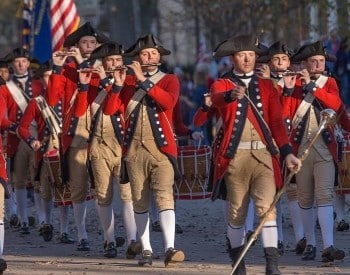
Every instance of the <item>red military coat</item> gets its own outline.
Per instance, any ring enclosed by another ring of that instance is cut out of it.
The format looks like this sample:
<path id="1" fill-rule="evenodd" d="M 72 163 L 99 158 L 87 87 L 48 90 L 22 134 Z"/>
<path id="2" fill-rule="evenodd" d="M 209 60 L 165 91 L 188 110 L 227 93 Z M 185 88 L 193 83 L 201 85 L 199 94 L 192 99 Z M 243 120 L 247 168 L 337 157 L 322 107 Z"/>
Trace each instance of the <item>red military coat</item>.
<path id="1" fill-rule="evenodd" d="M 313 87 L 314 85 L 310 86 L 310 89 L 314 89 L 313 94 L 315 97 L 314 103 L 318 106 L 317 108 L 322 110 L 328 108 L 332 109 L 337 112 L 341 106 L 341 99 L 339 95 L 339 91 L 335 79 L 328 77 L 327 81 L 323 87 Z M 303 91 L 302 86 L 300 80 L 298 80 L 294 89 L 293 93 L 289 96 L 283 96 L 281 100 L 282 100 L 283 110 L 283 116 L 290 122 L 292 121 L 295 114 L 299 106 L 303 100 Z M 332 125 L 328 127 L 327 131 L 325 132 L 323 138 L 329 149 L 333 157 L 334 161 L 337 161 L 337 146 Z M 291 131 L 290 141 L 291 141 L 293 148 L 293 153 L 297 156 L 299 148 L 304 129 L 303 131 L 302 127 Z M 302 126 L 302 123 L 298 124 Z"/>
<path id="2" fill-rule="evenodd" d="M 195 114 L 194 113 L 193 122 L 194 126 L 199 127 L 203 126 L 203 124 L 213 117 L 215 114 L 215 116 L 218 120 L 219 116 L 219 113 L 217 109 L 213 107 L 211 107 L 205 106 L 207 107 L 202 107 L 198 108 Z"/>
<path id="3" fill-rule="evenodd" d="M 43 142 L 44 138 L 49 138 L 49 133 L 45 122 L 36 100 L 32 99 L 29 103 L 23 115 L 18 128 L 18 134 L 28 145 L 30 148 L 32 140 L 38 140 Z M 33 120 L 37 122 L 38 138 L 32 136 L 29 129 L 30 125 Z M 43 157 L 44 151 L 39 149 L 36 153 L 36 159 L 37 165 L 41 161 Z M 44 149 L 45 145 L 44 143 L 42 149 Z"/>
<path id="4" fill-rule="evenodd" d="M 79 117 L 85 114 L 88 108 L 94 101 L 100 90 L 103 88 L 108 92 L 110 91 L 112 86 L 109 82 L 107 78 L 105 78 L 102 82 L 97 74 L 93 74 L 93 76 L 89 85 L 84 86 L 85 90 L 79 90 L 79 92 L 75 101 L 76 106 L 74 111 L 74 115 Z"/>
<path id="5" fill-rule="evenodd" d="M 224 78 L 219 79 L 213 83 L 210 94 L 214 107 L 218 109 L 223 120 L 223 132 L 219 134 L 221 139 L 216 141 L 215 147 L 213 183 L 215 189 L 217 184 L 221 183 L 230 161 L 233 159 L 236 152 L 233 148 L 237 149 L 240 137 L 234 141 L 237 131 L 243 130 L 245 118 L 241 111 L 245 108 L 246 112 L 246 116 L 254 126 L 260 136 L 262 141 L 267 145 L 272 143 L 273 138 L 277 145 L 283 158 L 291 152 L 291 147 L 289 142 L 286 128 L 282 118 L 282 109 L 278 93 L 275 86 L 271 80 L 253 77 L 251 81 L 249 92 L 250 98 L 258 109 L 271 131 L 272 137 L 267 137 L 262 127 L 253 111 L 250 103 L 244 104 L 239 100 L 234 100 L 228 99 L 233 88 L 237 85 L 231 80 Z M 278 150 L 272 156 L 275 178 L 276 187 L 281 187 L 282 183 L 282 179 L 279 161 Z M 215 191 L 212 199 L 216 198 Z"/>
<path id="6" fill-rule="evenodd" d="M 7 175 L 6 166 L 6 162 L 4 156 L 2 140 L 2 135 L 0 135 L 0 180 L 3 184 L 7 183 L 7 179 L 8 179 Z M 0 96 L 0 127 L 2 130 L 3 126 L 3 121 L 5 120 L 6 112 L 6 103 L 2 96 Z"/>
<path id="7" fill-rule="evenodd" d="M 148 90 L 145 98 L 148 102 L 148 113 L 156 143 L 161 151 L 168 156 L 172 158 L 171 161 L 176 162 L 175 158 L 177 157 L 177 148 L 172 129 L 173 125 L 173 109 L 178 100 L 180 87 L 178 79 L 174 74 L 166 74 L 159 82 L 154 85 L 149 81 L 145 80 L 145 88 Z M 113 114 L 117 111 L 121 112 L 125 118 L 126 109 L 136 90 L 136 80 L 135 76 L 128 76 L 125 82 L 123 89 L 119 92 L 116 88 L 109 93 L 104 109 L 105 114 L 109 115 Z M 124 154 L 126 154 L 134 133 L 131 121 L 134 122 L 138 115 L 138 110 L 137 106 L 125 122 L 125 129 L 126 129 L 122 146 Z M 141 102 L 137 105 L 140 106 Z"/>
<path id="8" fill-rule="evenodd" d="M 12 96 L 7 86 L 3 84 L 0 88 L 0 93 L 3 95 L 8 112 L 8 121 L 4 127 L 10 130 L 8 134 L 7 143 L 7 154 L 10 158 L 15 155 L 20 140 L 17 135 L 15 131 L 20 121 L 23 114 L 15 101 Z M 33 98 L 40 95 L 44 88 L 42 84 L 39 80 L 31 80 L 31 89 Z"/>
<path id="9" fill-rule="evenodd" d="M 345 107 L 342 103 L 341 107 L 338 112 L 337 122 L 341 127 L 344 131 L 349 132 L 350 132 L 350 118 L 349 118 Z"/>
<path id="10" fill-rule="evenodd" d="M 173 121 L 175 132 L 176 135 L 181 136 L 188 136 L 192 139 L 191 135 L 193 131 L 186 126 L 183 122 L 183 118 L 182 113 L 180 101 L 178 100 L 174 108 L 173 113 Z"/>
<path id="11" fill-rule="evenodd" d="M 77 67 L 76 63 L 72 62 L 64 65 L 61 72 L 54 70 L 52 75 L 50 77 L 48 85 L 48 91 L 46 95 L 47 103 L 52 107 L 59 103 L 60 100 L 62 100 L 62 108 L 63 112 L 62 119 L 63 123 L 62 128 L 62 149 L 64 154 L 72 142 L 75 132 L 79 118 L 79 114 L 83 114 L 86 112 L 87 104 L 77 104 L 77 98 L 79 94 L 78 92 L 76 95 L 77 96 L 70 107 L 72 97 L 77 89 L 78 88 L 79 74 L 77 71 Z M 90 86 L 92 85 L 98 87 L 99 78 L 97 74 L 93 74 Z M 88 99 L 89 101 L 93 100 L 94 95 L 90 94 Z"/>

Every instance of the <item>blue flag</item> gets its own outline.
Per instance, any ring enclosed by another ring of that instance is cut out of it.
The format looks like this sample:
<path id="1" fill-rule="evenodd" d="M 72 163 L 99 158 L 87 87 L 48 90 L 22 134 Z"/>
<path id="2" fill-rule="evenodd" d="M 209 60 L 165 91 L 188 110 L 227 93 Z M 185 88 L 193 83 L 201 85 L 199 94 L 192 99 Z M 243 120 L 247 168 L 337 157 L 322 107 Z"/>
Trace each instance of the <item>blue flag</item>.
<path id="1" fill-rule="evenodd" d="M 36 0 L 35 4 L 33 16 L 34 16 L 32 32 L 32 40 L 33 42 L 31 46 L 30 52 L 32 57 L 38 59 L 40 63 L 42 63 L 52 58 L 52 40 L 51 31 L 50 8 L 50 0 Z"/>

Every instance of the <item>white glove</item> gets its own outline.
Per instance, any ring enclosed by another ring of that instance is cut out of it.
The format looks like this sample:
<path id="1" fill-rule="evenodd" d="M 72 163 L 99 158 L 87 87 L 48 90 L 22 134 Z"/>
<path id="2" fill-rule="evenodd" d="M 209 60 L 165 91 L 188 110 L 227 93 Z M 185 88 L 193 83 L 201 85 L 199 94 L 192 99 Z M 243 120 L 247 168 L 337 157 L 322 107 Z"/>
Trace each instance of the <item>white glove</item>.
<path id="1" fill-rule="evenodd" d="M 191 136 L 193 140 L 200 140 L 204 138 L 204 137 L 203 133 L 198 131 L 194 131 Z"/>

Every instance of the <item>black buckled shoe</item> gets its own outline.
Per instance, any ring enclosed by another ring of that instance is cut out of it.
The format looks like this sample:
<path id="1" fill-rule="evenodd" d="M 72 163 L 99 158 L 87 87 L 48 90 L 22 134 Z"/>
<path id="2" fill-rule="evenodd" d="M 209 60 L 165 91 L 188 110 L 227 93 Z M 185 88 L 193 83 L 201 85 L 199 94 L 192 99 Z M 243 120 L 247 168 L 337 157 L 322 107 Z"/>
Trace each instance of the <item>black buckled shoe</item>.
<path id="1" fill-rule="evenodd" d="M 306 238 L 304 237 L 298 241 L 296 245 L 295 250 L 296 255 L 302 255 L 306 247 Z"/>
<path id="2" fill-rule="evenodd" d="M 343 220 L 341 220 L 338 224 L 336 228 L 337 231 L 345 231 L 349 230 L 349 223 L 345 222 L 344 218 Z"/>
<path id="3" fill-rule="evenodd" d="M 74 240 L 72 238 L 71 239 L 67 233 L 63 233 L 59 236 L 58 240 L 60 243 L 69 244 L 73 244 L 74 242 Z"/>
<path id="4" fill-rule="evenodd" d="M 36 222 L 35 217 L 31 216 L 29 216 L 28 219 L 29 226 L 34 226 Z"/>
<path id="5" fill-rule="evenodd" d="M 29 228 L 27 223 L 23 223 L 19 231 L 21 233 L 19 234 L 26 235 L 30 234 Z"/>
<path id="6" fill-rule="evenodd" d="M 235 266 L 237 261 L 241 255 L 242 249 L 243 251 L 243 246 L 239 246 L 241 247 L 230 248 L 229 250 L 229 254 L 232 261 L 232 267 L 234 267 Z M 239 262 L 239 263 L 233 274 L 234 275 L 246 275 L 246 268 L 244 258 Z"/>
<path id="7" fill-rule="evenodd" d="M 142 246 L 141 242 L 133 240 L 132 240 L 129 245 L 127 249 L 126 256 L 127 259 L 133 259 L 139 254 L 142 252 Z"/>
<path id="8" fill-rule="evenodd" d="M 281 275 L 281 273 L 278 267 L 278 260 L 280 256 L 278 249 L 274 247 L 268 247 L 264 249 L 266 261 L 266 265 L 265 274 L 268 275 Z"/>
<path id="9" fill-rule="evenodd" d="M 16 228 L 20 227 L 20 222 L 18 216 L 16 214 L 12 214 L 14 215 L 11 215 L 9 222 L 11 226 Z"/>
<path id="10" fill-rule="evenodd" d="M 175 224 L 175 233 L 178 234 L 182 234 L 183 232 L 183 230 L 179 224 Z"/>
<path id="11" fill-rule="evenodd" d="M 278 243 L 277 248 L 280 256 L 282 256 L 284 253 L 284 243 L 282 241 L 278 241 Z"/>
<path id="12" fill-rule="evenodd" d="M 338 249 L 333 246 L 331 246 L 323 250 L 322 257 L 322 262 L 332 262 L 335 260 L 342 260 L 345 256 L 345 252 L 342 250 Z"/>
<path id="13" fill-rule="evenodd" d="M 316 256 L 316 247 L 315 247 L 311 245 L 307 245 L 302 255 L 302 260 L 314 260 Z"/>
<path id="14" fill-rule="evenodd" d="M 230 249 L 232 249 L 229 238 L 227 236 L 226 239 L 226 250 L 229 254 Z"/>
<path id="15" fill-rule="evenodd" d="M 53 236 L 53 226 L 50 224 L 44 224 L 41 228 L 41 234 L 45 242 L 46 240 L 47 242 L 52 240 Z"/>
<path id="16" fill-rule="evenodd" d="M 174 249 L 175 248 L 169 248 L 166 252 L 164 262 L 166 268 L 169 264 L 174 264 L 176 263 L 183 262 L 185 258 L 185 255 L 183 251 Z"/>
<path id="17" fill-rule="evenodd" d="M 7 268 L 7 264 L 5 260 L 1 258 L 0 259 L 0 274 L 4 274 L 3 273 Z"/>
<path id="18" fill-rule="evenodd" d="M 162 232 L 161 226 L 159 221 L 155 221 L 154 223 L 153 221 L 151 228 L 152 226 L 152 231 L 157 232 Z"/>
<path id="19" fill-rule="evenodd" d="M 140 260 L 139 258 L 138 264 L 139 266 L 143 266 L 147 265 L 151 266 L 153 262 L 153 255 L 152 251 L 148 250 L 144 250 L 142 253 L 142 256 Z"/>
<path id="20" fill-rule="evenodd" d="M 122 237 L 116 237 L 115 239 L 115 243 L 117 248 L 120 247 L 122 247 L 125 243 L 125 239 Z"/>
<path id="21" fill-rule="evenodd" d="M 81 239 L 79 243 L 78 242 L 77 250 L 80 251 L 89 251 L 90 249 L 89 243 L 87 239 Z"/>
<path id="22" fill-rule="evenodd" d="M 107 240 L 104 245 L 104 257 L 109 258 L 113 258 L 117 257 L 117 250 L 114 242 L 111 242 L 107 244 Z"/>

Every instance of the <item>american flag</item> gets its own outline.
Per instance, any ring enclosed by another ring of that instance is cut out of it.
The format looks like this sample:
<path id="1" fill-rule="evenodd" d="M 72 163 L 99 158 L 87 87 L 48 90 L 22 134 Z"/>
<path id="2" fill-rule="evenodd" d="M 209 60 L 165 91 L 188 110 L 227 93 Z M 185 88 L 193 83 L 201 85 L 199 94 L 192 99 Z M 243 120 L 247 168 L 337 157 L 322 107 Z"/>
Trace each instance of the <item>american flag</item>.
<path id="1" fill-rule="evenodd" d="M 79 14 L 78 14 L 74 0 L 51 0 L 50 7 L 51 24 L 52 44 L 52 50 L 55 51 L 61 49 L 64 41 L 67 36 L 78 28 L 80 20 Z"/>
<path id="2" fill-rule="evenodd" d="M 74 0 L 21 0 L 22 10 L 22 47 L 28 49 L 32 57 L 37 59 L 41 62 L 44 62 L 51 58 L 53 50 L 54 51 L 60 50 L 66 37 L 78 28 L 80 19 Z"/>

